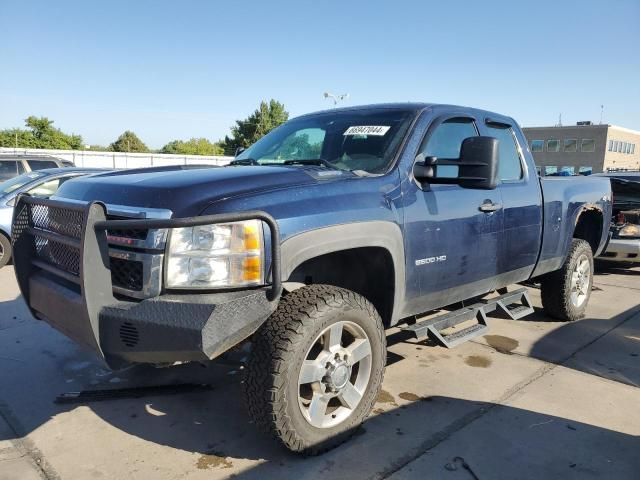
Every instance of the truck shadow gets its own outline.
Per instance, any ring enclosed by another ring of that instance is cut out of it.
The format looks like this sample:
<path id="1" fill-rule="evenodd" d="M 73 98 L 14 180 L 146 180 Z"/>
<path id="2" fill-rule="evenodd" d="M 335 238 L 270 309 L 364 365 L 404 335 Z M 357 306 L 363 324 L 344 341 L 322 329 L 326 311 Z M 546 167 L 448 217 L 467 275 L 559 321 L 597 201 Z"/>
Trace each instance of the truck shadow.
<path id="1" fill-rule="evenodd" d="M 355 437 L 339 448 L 315 458 L 304 458 L 288 453 L 270 438 L 259 433 L 250 422 L 241 400 L 241 371 L 236 367 L 213 363 L 205 367 L 189 364 L 160 370 L 142 365 L 118 372 L 108 372 L 90 355 L 41 322 L 22 318 L 25 310 L 14 302 L 22 302 L 21 299 L 0 303 L 0 311 L 18 311 L 16 318 L 6 320 L 0 327 L 0 344 L 2 345 L 0 383 L 11 388 L 0 393 L 0 412 L 21 437 L 56 419 L 64 423 L 64 414 L 80 407 L 52 403 L 55 395 L 69 390 L 194 383 L 211 385 L 211 390 L 169 396 L 151 396 L 89 403 L 81 408 L 88 408 L 106 423 L 134 437 L 193 454 L 193 470 L 211 470 L 213 476 L 225 476 L 227 471 L 244 478 L 369 478 L 387 475 L 427 450 L 435 449 L 464 426 L 492 421 L 491 427 L 483 429 L 477 438 L 448 446 L 444 455 L 434 457 L 437 467 L 447 478 L 470 478 L 462 469 L 457 474 L 444 468 L 455 456 L 462 456 L 481 478 L 496 478 L 490 464 L 501 457 L 505 462 L 527 467 L 526 474 L 519 470 L 518 478 L 580 477 L 593 473 L 604 478 L 633 478 L 630 472 L 640 467 L 637 456 L 638 437 L 569 419 L 487 402 L 445 396 L 420 397 L 410 392 L 402 397 L 383 392 L 374 408 L 374 416 L 355 432 Z M 562 349 L 570 338 L 584 338 L 585 345 L 638 311 L 636 307 L 607 320 L 589 318 L 556 328 L 533 345 L 531 356 L 611 379 L 612 366 L 620 375 L 614 379 L 631 385 L 640 385 L 637 357 L 629 355 L 638 351 L 638 331 L 611 339 L 610 347 L 636 359 L 636 369 L 607 364 L 596 370 L 591 357 L 564 351 L 558 359 L 557 350 Z M 615 470 L 605 470 L 596 460 L 611 459 Z M 401 341 L 405 332 L 391 336 L 390 342 Z M 69 436 L 82 425 L 64 427 Z M 486 454 L 486 445 L 500 446 L 492 453 Z M 479 370 L 479 375 L 493 375 L 490 370 Z M 400 356 L 389 359 L 396 362 L 406 361 Z M 514 470 L 502 478 L 514 478 Z"/>

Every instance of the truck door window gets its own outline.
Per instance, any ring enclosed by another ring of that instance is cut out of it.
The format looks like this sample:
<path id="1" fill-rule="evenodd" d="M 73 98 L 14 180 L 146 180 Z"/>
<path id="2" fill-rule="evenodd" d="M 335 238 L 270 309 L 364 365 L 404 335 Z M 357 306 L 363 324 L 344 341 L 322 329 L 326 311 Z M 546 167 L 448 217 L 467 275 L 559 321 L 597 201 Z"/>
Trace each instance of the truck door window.
<path id="1" fill-rule="evenodd" d="M 498 175 L 500 180 L 517 180 L 521 178 L 523 173 L 521 159 L 512 129 L 508 126 L 496 125 L 492 124 L 487 126 L 489 131 L 487 135 L 497 138 L 499 142 L 499 162 Z"/>
<path id="2" fill-rule="evenodd" d="M 418 153 L 422 153 L 426 156 L 433 156 L 438 158 L 454 160 L 459 159 L 462 142 L 469 137 L 477 136 L 478 134 L 473 119 L 461 117 L 449 119 L 440 124 L 430 136 L 424 140 Z M 439 166 L 437 169 L 437 176 L 447 178 L 458 176 L 458 167 L 454 166 Z"/>

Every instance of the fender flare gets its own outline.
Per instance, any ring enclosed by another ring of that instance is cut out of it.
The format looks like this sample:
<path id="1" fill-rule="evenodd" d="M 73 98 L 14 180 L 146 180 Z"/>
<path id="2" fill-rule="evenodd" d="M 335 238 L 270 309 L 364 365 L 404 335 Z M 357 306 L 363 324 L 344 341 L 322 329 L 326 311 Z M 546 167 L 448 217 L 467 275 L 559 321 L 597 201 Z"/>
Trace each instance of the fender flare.
<path id="1" fill-rule="evenodd" d="M 296 268 L 306 261 L 327 254 L 357 248 L 376 247 L 383 248 L 390 254 L 394 269 L 394 297 L 391 324 L 395 324 L 399 320 L 405 293 L 405 262 L 404 243 L 402 233 L 398 225 L 389 221 L 368 221 L 329 226 L 303 232 L 287 238 L 281 245 L 282 271 L 282 280 L 286 281 Z"/>
<path id="2" fill-rule="evenodd" d="M 585 203 L 576 209 L 575 216 L 573 220 L 573 227 L 565 249 L 565 255 L 569 248 L 570 239 L 575 235 L 575 231 L 583 214 L 595 211 L 601 214 L 603 222 L 603 232 L 598 244 L 598 248 L 594 252 L 594 257 L 600 254 L 604 249 L 605 244 L 607 243 L 609 230 L 607 221 L 605 218 L 605 213 L 603 207 L 596 203 Z"/>

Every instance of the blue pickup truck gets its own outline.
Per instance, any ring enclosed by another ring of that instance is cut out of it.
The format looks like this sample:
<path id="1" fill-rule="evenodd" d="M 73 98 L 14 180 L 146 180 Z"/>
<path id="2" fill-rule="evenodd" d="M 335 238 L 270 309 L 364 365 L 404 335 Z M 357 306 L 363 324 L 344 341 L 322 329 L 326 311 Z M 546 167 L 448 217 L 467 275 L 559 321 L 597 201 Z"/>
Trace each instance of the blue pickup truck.
<path id="1" fill-rule="evenodd" d="M 229 166 L 213 168 L 117 171 L 70 180 L 49 200 L 20 196 L 15 210 L 12 230 L 15 270 L 22 294 L 33 314 L 93 350 L 114 369 L 130 363 L 169 364 L 212 359 L 250 342 L 245 382 L 248 409 L 256 424 L 272 433 L 290 450 L 315 454 L 344 441 L 367 416 L 381 388 L 386 358 L 385 328 L 398 325 L 421 336 L 432 333 L 447 347 L 485 331 L 485 321 L 445 335 L 445 330 L 484 311 L 491 301 L 481 297 L 498 289 L 500 306 L 515 318 L 532 310 L 528 304 L 515 305 L 504 287 L 529 280 L 541 283 L 542 301 L 547 314 L 563 322 L 582 317 L 591 293 L 593 258 L 605 247 L 611 213 L 611 185 L 605 177 L 539 179 L 522 130 L 512 118 L 491 112 L 449 105 L 403 103 L 337 109 L 305 115 L 286 122 L 241 153 Z M 425 313 L 461 302 L 467 303 L 439 324 L 444 329 L 423 328 Z"/>

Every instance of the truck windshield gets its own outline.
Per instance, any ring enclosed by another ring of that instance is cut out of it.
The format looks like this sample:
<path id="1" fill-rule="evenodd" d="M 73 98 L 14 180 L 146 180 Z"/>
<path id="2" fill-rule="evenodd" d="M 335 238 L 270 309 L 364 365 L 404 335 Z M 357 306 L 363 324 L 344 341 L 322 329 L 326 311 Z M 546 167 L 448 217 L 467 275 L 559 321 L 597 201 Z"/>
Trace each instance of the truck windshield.
<path id="1" fill-rule="evenodd" d="M 12 192 L 16 191 L 23 186 L 47 174 L 40 172 L 30 172 L 25 174 L 18 176 L 0 183 L 0 197 L 7 195 Z"/>
<path id="2" fill-rule="evenodd" d="M 272 131 L 239 155 L 235 161 L 262 165 L 311 163 L 337 169 L 353 171 L 362 171 L 373 174 L 386 172 L 394 158 L 414 116 L 414 111 L 406 109 L 369 109 L 367 110 L 349 110 L 321 113 L 302 117 L 289 121 Z"/>

